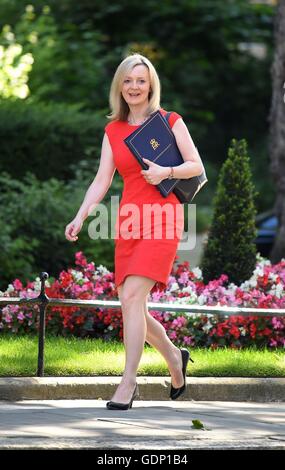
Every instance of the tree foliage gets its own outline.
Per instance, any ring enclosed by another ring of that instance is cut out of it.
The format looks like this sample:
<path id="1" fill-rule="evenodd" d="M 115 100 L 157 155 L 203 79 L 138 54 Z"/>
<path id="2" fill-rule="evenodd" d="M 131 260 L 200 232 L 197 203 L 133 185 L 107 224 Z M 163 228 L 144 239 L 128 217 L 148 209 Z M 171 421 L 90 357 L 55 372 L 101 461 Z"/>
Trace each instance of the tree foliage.
<path id="1" fill-rule="evenodd" d="M 131 4 L 125 0 L 106 1 L 78 0 L 33 0 L 33 7 L 25 7 L 25 3 L 15 0 L 8 5 L 6 1 L 0 0 L 0 18 L 12 26 L 18 40 L 26 52 L 32 52 L 34 63 L 29 82 L 31 93 L 30 99 L 53 100 L 71 103 L 78 102 L 87 109 L 108 109 L 108 91 L 115 68 L 125 55 L 135 50 L 147 55 L 157 67 L 162 83 L 162 106 L 178 111 L 190 125 L 192 132 L 208 159 L 221 164 L 227 144 L 232 137 L 245 138 L 253 149 L 266 133 L 270 91 L 267 85 L 270 79 L 269 73 L 272 51 L 273 7 L 266 5 L 252 3 L 247 0 L 217 0 L 213 2 L 209 0 L 179 0 L 171 2 L 159 2 L 134 0 Z M 264 54 L 257 54 L 253 46 L 264 48 Z"/>
<path id="2" fill-rule="evenodd" d="M 22 57 L 32 57 L 31 69 L 22 76 L 29 91 L 14 103 L 11 99 L 11 83 L 9 95 L 1 95 L 0 116 L 1 171 L 7 172 L 21 184 L 27 170 L 33 172 L 36 179 L 50 181 L 52 177 L 66 180 L 73 179 L 81 160 L 87 163 L 91 176 L 95 176 L 99 160 L 103 129 L 108 111 L 108 95 L 112 78 L 118 64 L 129 52 L 140 52 L 150 58 L 158 70 L 162 85 L 162 105 L 165 109 L 177 111 L 182 115 L 201 154 L 208 174 L 217 174 L 225 158 L 228 142 L 233 138 L 247 140 L 252 157 L 250 163 L 260 196 L 258 203 L 259 209 L 269 208 L 273 200 L 272 184 L 265 169 L 268 165 L 267 144 L 267 118 L 270 101 L 270 67 L 272 56 L 273 19 L 274 7 L 242 0 L 181 0 L 161 2 L 154 1 L 100 0 L 32 0 L 29 4 L 20 0 L 0 0 L 0 27 L 12 34 L 1 38 L 1 46 L 6 53 L 14 44 L 20 45 L 22 51 L 13 65 L 15 70 Z M 33 264 L 35 260 L 32 255 L 33 245 L 24 255 L 25 239 L 16 238 L 14 248 L 8 249 L 9 256 L 20 253 L 22 259 Z M 199 195 L 204 204 L 210 205 L 216 179 L 209 178 L 208 190 Z M 80 201 L 70 198 L 70 214 L 74 215 Z M 3 242 L 11 240 L 6 227 L 2 232 Z M 2 221 L 16 217 L 12 210 Z M 21 219 L 12 236 L 23 227 Z M 34 196 L 42 191 L 42 180 Z M 105 256 L 113 256 L 108 245 Z M 4 264 L 9 272 L 8 257 Z M 25 223 L 30 224 L 31 212 Z M 56 254 L 56 243 L 52 247 Z"/>
<path id="3" fill-rule="evenodd" d="M 217 193 L 214 200 L 214 209 L 212 222 L 206 247 L 203 255 L 202 266 L 203 276 L 206 282 L 219 277 L 223 274 L 228 275 L 229 281 L 238 285 L 251 277 L 256 264 L 256 248 L 254 241 L 256 236 L 255 219 L 256 214 L 254 200 L 255 193 L 250 170 L 246 142 L 233 139 L 228 154 L 228 158 L 223 165 L 219 178 Z"/>

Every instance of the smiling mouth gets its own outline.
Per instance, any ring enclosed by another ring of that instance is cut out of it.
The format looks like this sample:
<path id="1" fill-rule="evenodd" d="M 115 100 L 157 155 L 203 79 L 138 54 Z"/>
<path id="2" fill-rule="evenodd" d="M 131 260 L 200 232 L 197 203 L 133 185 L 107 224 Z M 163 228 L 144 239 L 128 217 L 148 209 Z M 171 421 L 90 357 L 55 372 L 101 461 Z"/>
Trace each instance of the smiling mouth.
<path id="1" fill-rule="evenodd" d="M 129 92 L 129 96 L 134 97 L 135 96 L 139 96 L 141 94 L 130 94 Z"/>

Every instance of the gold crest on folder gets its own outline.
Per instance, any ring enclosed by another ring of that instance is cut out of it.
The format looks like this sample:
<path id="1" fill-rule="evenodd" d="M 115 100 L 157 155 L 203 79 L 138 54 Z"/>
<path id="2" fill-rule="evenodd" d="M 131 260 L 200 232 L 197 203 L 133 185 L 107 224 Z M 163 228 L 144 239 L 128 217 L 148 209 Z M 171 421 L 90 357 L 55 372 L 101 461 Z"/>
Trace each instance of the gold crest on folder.
<path id="1" fill-rule="evenodd" d="M 150 140 L 150 143 L 153 149 L 156 150 L 160 144 L 158 143 L 156 139 L 154 139 L 154 138 Z"/>

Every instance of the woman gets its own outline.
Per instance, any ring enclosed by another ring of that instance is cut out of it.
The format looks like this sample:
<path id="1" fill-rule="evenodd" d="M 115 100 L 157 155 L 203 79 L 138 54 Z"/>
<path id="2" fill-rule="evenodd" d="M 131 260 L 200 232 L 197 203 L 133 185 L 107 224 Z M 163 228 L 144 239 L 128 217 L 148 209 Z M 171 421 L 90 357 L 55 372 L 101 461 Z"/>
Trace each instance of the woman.
<path id="1" fill-rule="evenodd" d="M 185 163 L 173 168 L 160 166 L 145 159 L 149 168 L 144 171 L 124 143 L 124 139 L 136 129 L 154 112 L 158 110 L 164 115 L 168 112 L 160 107 L 160 81 L 153 64 L 145 57 L 139 54 L 131 54 L 120 63 L 113 78 L 110 91 L 110 122 L 105 127 L 99 168 L 95 178 L 89 188 L 74 220 L 67 225 L 65 233 L 67 240 L 73 242 L 77 240 L 84 221 L 98 203 L 103 199 L 111 184 L 116 168 L 125 182 L 116 225 L 115 248 L 115 284 L 117 288 L 122 310 L 125 353 L 125 367 L 122 379 L 111 401 L 106 404 L 108 409 L 130 409 L 137 392 L 136 376 L 145 341 L 156 348 L 164 357 L 168 365 L 171 376 L 171 388 L 170 397 L 176 400 L 186 389 L 186 367 L 190 358 L 187 350 L 177 348 L 167 336 L 164 327 L 149 314 L 147 306 L 148 295 L 155 287 L 164 289 L 174 261 L 179 241 L 184 230 L 183 207 L 173 192 L 164 198 L 155 186 L 165 179 L 171 177 L 182 179 L 201 174 L 203 168 L 194 144 L 182 117 L 176 112 L 171 113 L 169 122 Z M 161 217 L 154 217 L 154 221 L 145 216 L 144 207 L 148 204 L 155 204 L 160 210 L 166 206 L 172 209 L 172 220 L 163 212 Z M 135 206 L 140 216 L 132 221 L 136 229 L 134 238 L 130 236 L 127 214 L 130 206 Z M 175 235 L 171 238 L 164 233 L 158 238 L 151 237 L 159 226 L 165 231 L 169 229 L 169 224 L 175 228 Z M 145 225 L 151 229 L 143 232 Z"/>

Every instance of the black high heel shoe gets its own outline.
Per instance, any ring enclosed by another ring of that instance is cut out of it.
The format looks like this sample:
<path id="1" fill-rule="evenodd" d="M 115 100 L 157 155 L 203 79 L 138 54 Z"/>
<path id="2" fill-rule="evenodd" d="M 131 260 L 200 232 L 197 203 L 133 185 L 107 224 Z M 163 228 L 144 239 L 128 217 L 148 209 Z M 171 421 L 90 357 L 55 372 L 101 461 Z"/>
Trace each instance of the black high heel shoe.
<path id="1" fill-rule="evenodd" d="M 173 400 L 175 400 L 185 392 L 186 388 L 186 375 L 187 365 L 188 361 L 194 362 L 190 356 L 189 351 L 186 349 L 180 349 L 181 354 L 182 358 L 182 372 L 184 379 L 184 383 L 181 387 L 177 388 L 174 388 L 171 384 L 170 397 Z"/>
<path id="2" fill-rule="evenodd" d="M 131 408 L 132 408 L 133 400 L 137 397 L 139 396 L 138 391 L 138 386 L 136 383 L 135 388 L 133 394 L 129 403 L 123 404 L 125 403 L 120 403 L 111 401 L 107 402 L 106 407 L 110 410 L 127 410 Z"/>

